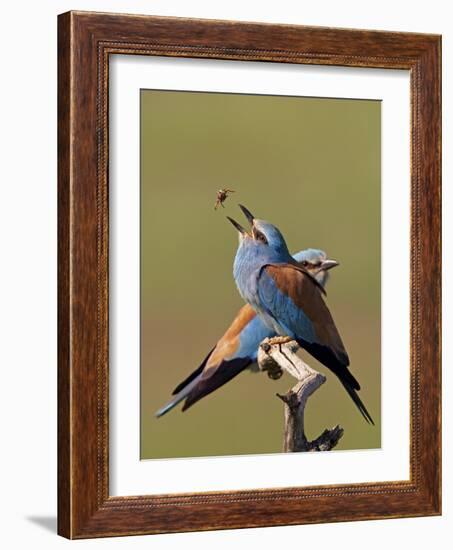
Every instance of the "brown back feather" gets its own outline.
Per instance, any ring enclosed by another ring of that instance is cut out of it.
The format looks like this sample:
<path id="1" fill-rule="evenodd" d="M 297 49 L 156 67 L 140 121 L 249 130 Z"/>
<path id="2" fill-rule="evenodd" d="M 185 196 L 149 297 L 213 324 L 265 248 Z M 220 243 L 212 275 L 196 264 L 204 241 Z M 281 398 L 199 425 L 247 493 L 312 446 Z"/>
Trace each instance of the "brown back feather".
<path id="1" fill-rule="evenodd" d="M 347 353 L 339 333 L 333 319 L 321 293 L 322 288 L 316 280 L 305 270 L 290 264 L 268 264 L 265 269 L 267 274 L 273 278 L 276 283 L 279 290 L 288 296 L 304 313 L 309 318 L 313 325 L 320 345 L 330 348 L 341 363 L 344 363 L 347 358 Z M 348 364 L 349 360 L 345 363 Z"/>

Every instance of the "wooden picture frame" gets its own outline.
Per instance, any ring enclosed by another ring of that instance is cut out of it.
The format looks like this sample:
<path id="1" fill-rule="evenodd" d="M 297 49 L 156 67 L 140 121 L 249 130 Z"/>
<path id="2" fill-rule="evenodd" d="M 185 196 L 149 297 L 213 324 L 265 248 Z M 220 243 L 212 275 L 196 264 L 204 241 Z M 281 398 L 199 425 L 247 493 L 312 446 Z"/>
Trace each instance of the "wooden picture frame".
<path id="1" fill-rule="evenodd" d="M 441 38 L 436 35 L 279 25 L 80 12 L 68 12 L 58 17 L 58 155 L 58 247 L 59 263 L 58 286 L 58 533 L 69 538 L 80 538 L 371 519 L 435 515 L 441 514 L 441 381 L 440 358 L 441 266 L 440 214 L 441 208 L 441 85 L 440 80 Z M 395 69 L 410 70 L 411 118 L 411 374 L 410 481 L 148 496 L 116 497 L 109 496 L 109 443 L 108 236 L 108 114 L 109 58 L 111 54 L 203 58 Z"/>

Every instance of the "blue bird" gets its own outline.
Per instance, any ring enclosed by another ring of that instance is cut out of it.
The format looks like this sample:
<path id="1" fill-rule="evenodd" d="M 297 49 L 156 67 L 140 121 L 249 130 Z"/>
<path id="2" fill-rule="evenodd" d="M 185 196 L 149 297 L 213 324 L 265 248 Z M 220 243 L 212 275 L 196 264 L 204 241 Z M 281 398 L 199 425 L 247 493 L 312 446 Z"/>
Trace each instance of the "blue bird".
<path id="1" fill-rule="evenodd" d="M 335 373 L 367 422 L 375 424 L 357 393 L 361 386 L 348 369 L 349 358 L 329 310 L 323 298 L 324 290 L 321 284 L 305 269 L 296 262 L 289 253 L 285 240 L 278 228 L 266 221 L 257 219 L 244 207 L 240 206 L 251 226 L 250 234 L 235 220 L 228 218 L 239 231 L 239 245 L 234 261 L 233 274 L 239 291 L 244 300 L 250 304 L 267 327 L 278 335 L 294 340 L 311 355 Z"/>
<path id="2" fill-rule="evenodd" d="M 185 400 L 182 411 L 188 408 L 203 397 L 209 394 L 223 385 L 245 369 L 256 362 L 259 344 L 266 338 L 277 335 L 256 314 L 252 307 L 246 303 L 240 310 L 227 330 L 199 367 L 173 391 L 174 397 L 165 405 L 156 412 L 156 416 L 160 417 L 172 409 L 179 403 Z M 339 264 L 334 260 L 328 259 L 326 253 L 320 250 L 308 249 L 297 253 L 293 257 L 296 262 L 307 270 L 323 287 L 327 282 L 329 270 Z"/>

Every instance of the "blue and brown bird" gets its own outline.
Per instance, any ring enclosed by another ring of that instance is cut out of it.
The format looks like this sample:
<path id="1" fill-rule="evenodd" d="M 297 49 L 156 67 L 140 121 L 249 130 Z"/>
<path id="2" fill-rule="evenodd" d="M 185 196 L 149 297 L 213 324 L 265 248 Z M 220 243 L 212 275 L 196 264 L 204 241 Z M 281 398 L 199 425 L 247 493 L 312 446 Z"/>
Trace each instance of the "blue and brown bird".
<path id="1" fill-rule="evenodd" d="M 203 397 L 218 389 L 245 369 L 256 363 L 259 344 L 266 338 L 276 336 L 275 331 L 271 330 L 256 314 L 254 310 L 250 305 L 246 304 L 240 310 L 227 330 L 199 367 L 174 390 L 174 397 L 165 405 L 156 412 L 156 416 L 160 417 L 172 409 L 179 403 L 185 400 L 182 410 L 185 410 Z M 338 265 L 337 261 L 329 259 L 324 251 L 314 249 L 308 249 L 297 253 L 293 257 L 296 263 L 306 269 L 323 287 L 327 282 L 329 270 Z"/>
<path id="2" fill-rule="evenodd" d="M 278 335 L 295 341 L 316 359 L 331 370 L 338 378 L 367 422 L 375 423 L 357 393 L 361 386 L 348 369 L 349 358 L 333 319 L 323 297 L 325 293 L 323 287 L 309 271 L 295 261 L 289 252 L 284 238 L 278 228 L 266 221 L 257 219 L 244 207 L 240 206 L 251 226 L 250 233 L 233 219 L 229 219 L 239 232 L 239 245 L 234 261 L 233 274 L 239 291 L 245 302 L 251 305 L 265 325 Z"/>

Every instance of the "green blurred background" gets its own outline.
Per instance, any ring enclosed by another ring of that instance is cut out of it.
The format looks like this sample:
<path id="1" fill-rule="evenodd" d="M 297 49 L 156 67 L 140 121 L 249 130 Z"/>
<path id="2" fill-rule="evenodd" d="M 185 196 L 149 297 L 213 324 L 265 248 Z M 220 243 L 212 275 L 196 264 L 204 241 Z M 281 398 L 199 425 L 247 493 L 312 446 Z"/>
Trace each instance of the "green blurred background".
<path id="1" fill-rule="evenodd" d="M 175 386 L 196 368 L 226 329 L 242 303 L 231 274 L 238 236 L 224 214 L 245 222 L 237 203 L 245 204 L 257 217 L 269 220 L 281 229 L 292 252 L 309 247 L 321 248 L 342 264 L 331 272 L 326 298 L 351 360 L 351 370 L 363 386 L 360 395 L 375 420 L 376 427 L 367 425 L 333 374 L 306 354 L 307 363 L 327 374 L 327 383 L 309 399 L 306 412 L 307 436 L 316 438 L 325 428 L 340 424 L 346 431 L 337 449 L 380 448 L 380 133 L 381 105 L 378 101 L 141 90 L 141 458 L 187 457 L 282 452 L 283 404 L 274 394 L 288 390 L 295 382 L 287 375 L 274 382 L 265 375 L 246 371 L 184 413 L 177 408 L 158 420 L 153 414 L 168 399 Z M 228 186 L 236 191 L 217 212 L 213 209 L 217 190 Z"/>

